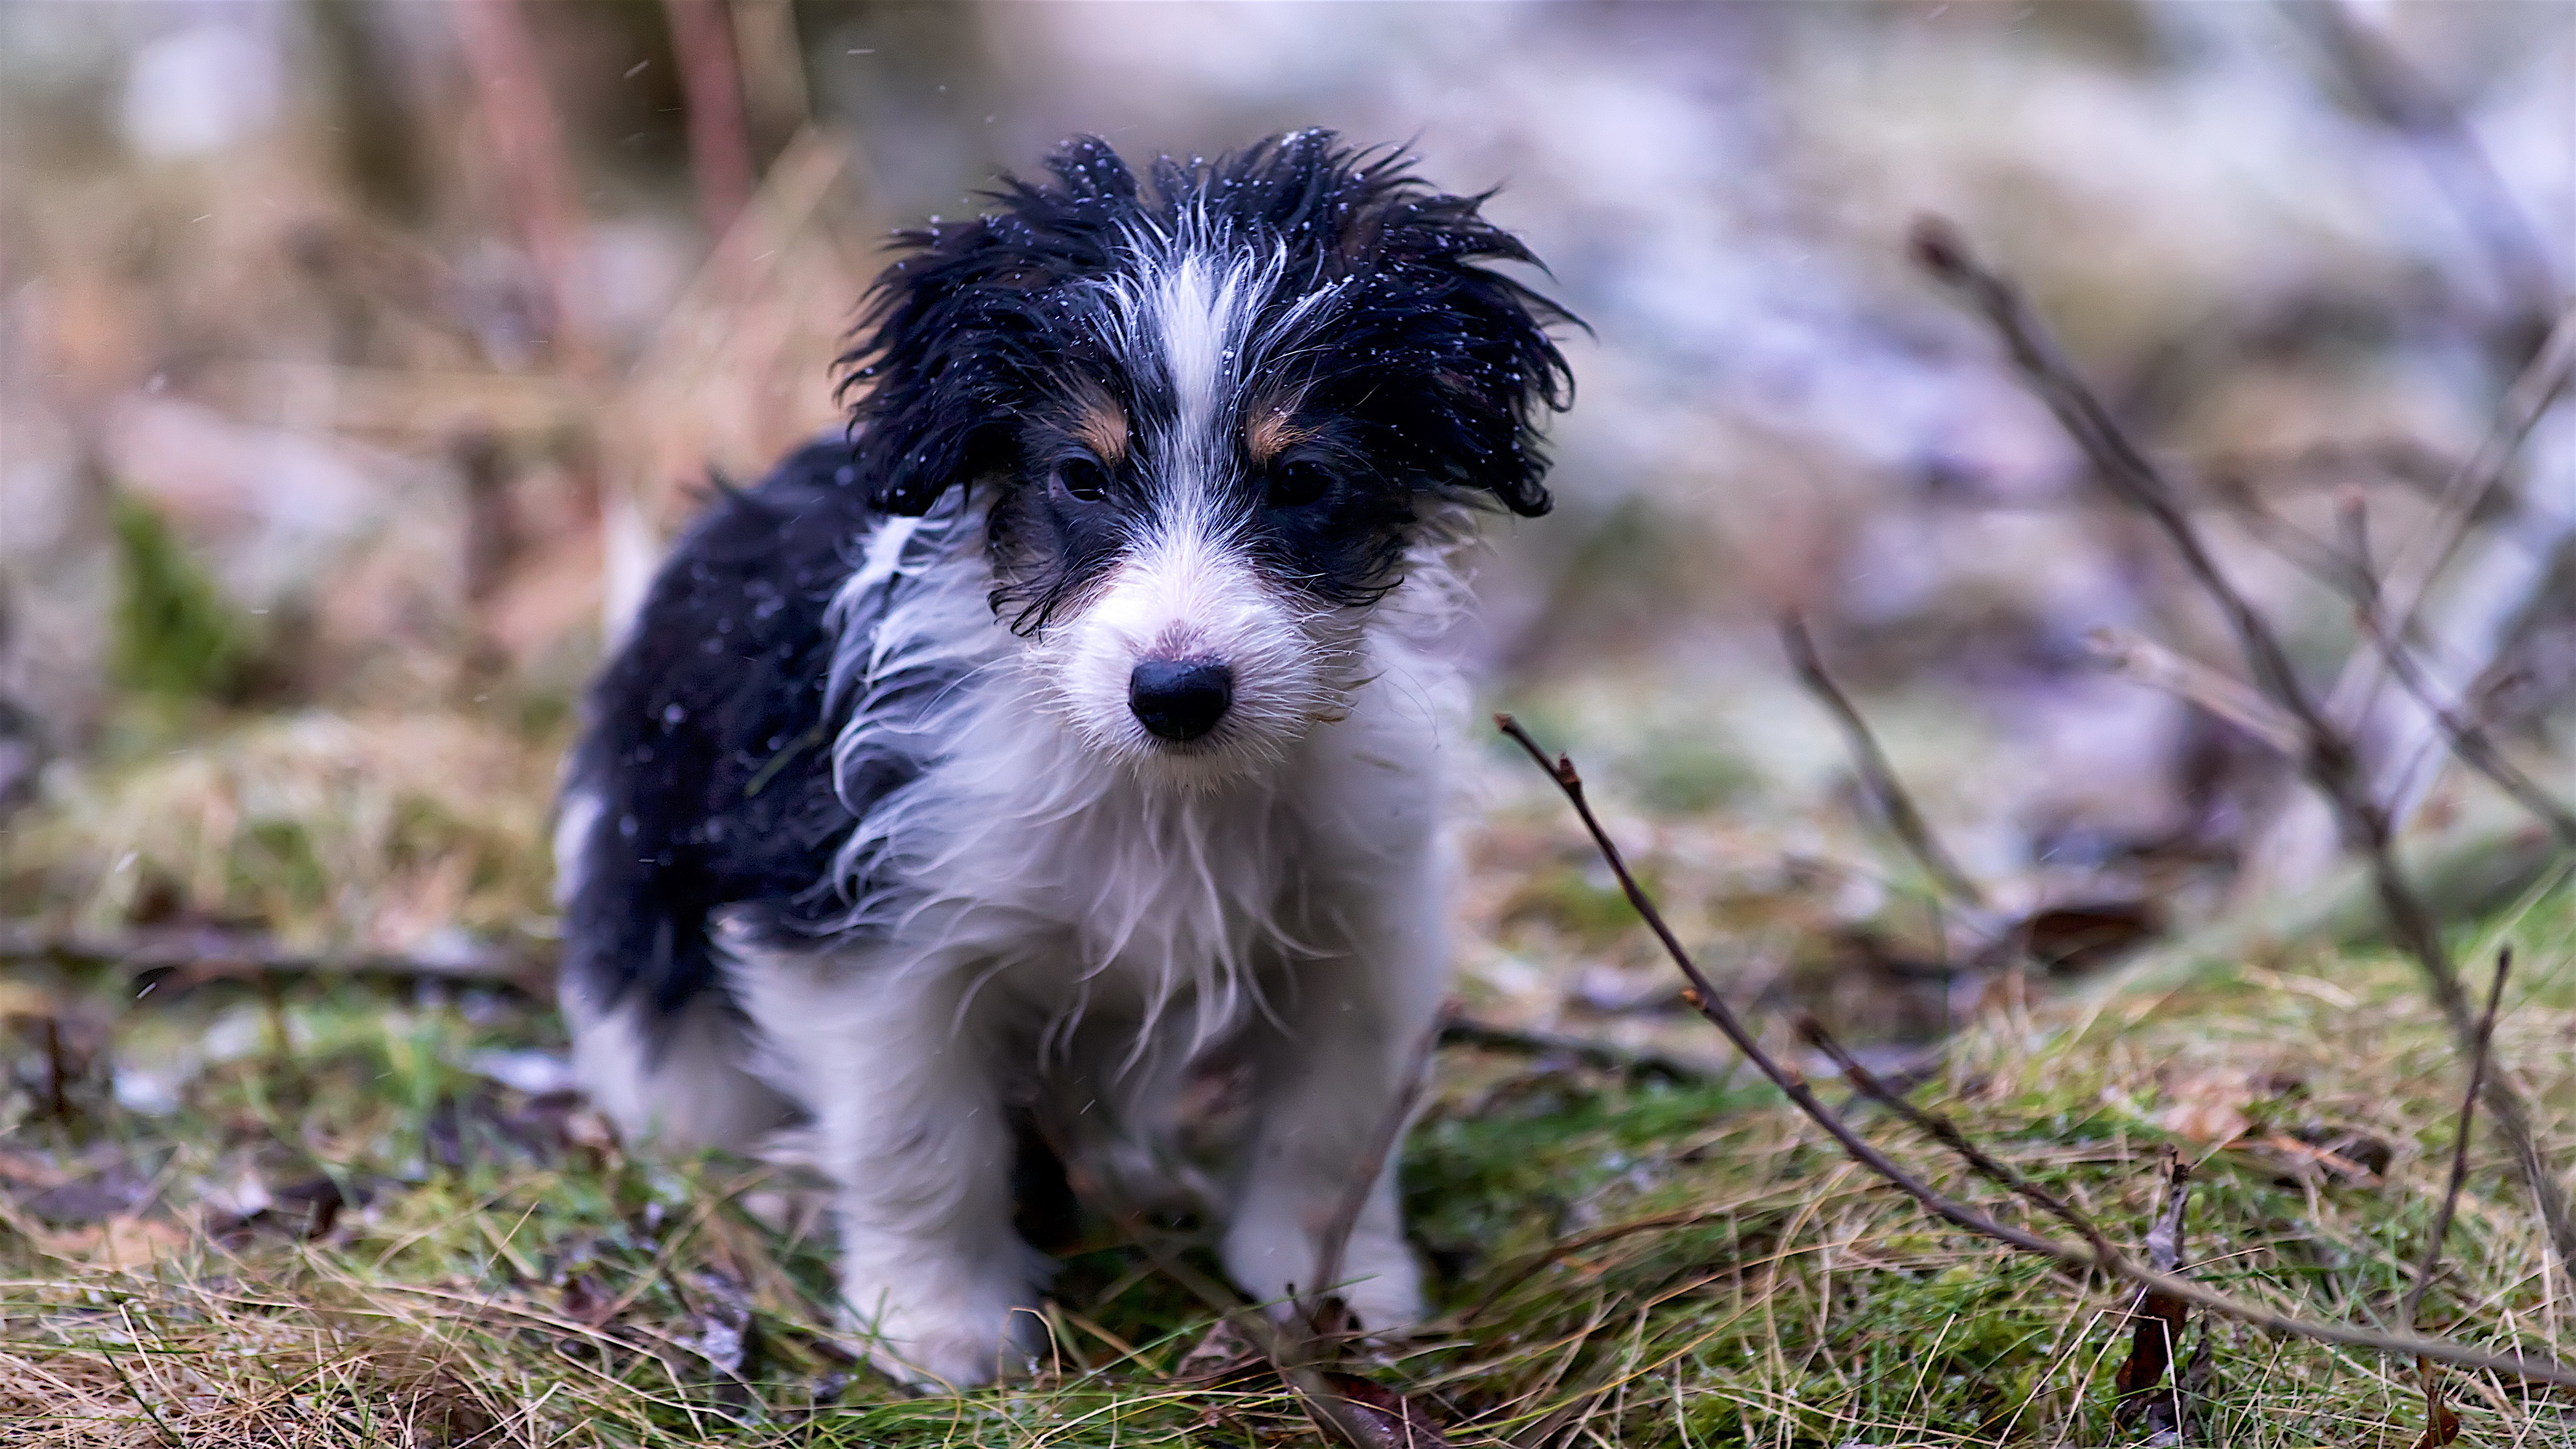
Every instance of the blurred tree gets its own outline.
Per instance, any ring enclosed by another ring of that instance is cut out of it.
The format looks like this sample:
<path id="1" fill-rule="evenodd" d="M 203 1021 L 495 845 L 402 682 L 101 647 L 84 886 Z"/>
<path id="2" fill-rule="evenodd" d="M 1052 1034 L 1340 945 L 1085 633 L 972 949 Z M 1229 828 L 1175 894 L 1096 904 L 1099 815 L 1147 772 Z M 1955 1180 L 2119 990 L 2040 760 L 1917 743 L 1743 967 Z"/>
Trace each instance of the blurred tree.
<path id="1" fill-rule="evenodd" d="M 427 221 L 430 209 L 429 174 L 413 138 L 425 132 L 395 63 L 393 39 L 383 28 L 374 0 L 306 0 L 304 8 L 325 59 L 332 134 L 346 180 L 369 209 L 407 226 Z"/>

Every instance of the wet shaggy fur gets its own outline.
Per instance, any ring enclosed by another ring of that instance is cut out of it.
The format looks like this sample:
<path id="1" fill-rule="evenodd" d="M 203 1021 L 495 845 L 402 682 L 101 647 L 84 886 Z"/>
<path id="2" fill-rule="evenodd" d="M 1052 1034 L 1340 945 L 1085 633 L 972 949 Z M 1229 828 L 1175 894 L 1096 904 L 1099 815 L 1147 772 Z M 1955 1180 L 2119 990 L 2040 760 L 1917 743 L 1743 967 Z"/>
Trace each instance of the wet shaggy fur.
<path id="1" fill-rule="evenodd" d="M 1077 141 L 1049 160 L 1050 182 L 1005 181 L 979 219 L 904 235 L 848 356 L 852 435 L 806 448 L 753 489 L 722 494 L 673 553 L 592 696 L 565 782 L 556 844 L 567 923 L 565 1006 L 590 1092 L 634 1137 L 729 1147 L 796 1125 L 837 1182 L 846 1311 L 879 1362 L 915 1380 L 966 1384 L 1008 1368 L 1028 1339 L 1043 1263 L 1011 1229 L 1015 1118 L 1036 1117 L 1106 1188 L 1142 1194 L 1174 1175 L 1168 1132 L 1182 1074 L 1217 1052 L 1251 1071 L 1252 1124 L 1218 1202 L 1228 1271 L 1263 1300 L 1313 1285 L 1317 1240 L 1437 1007 L 1445 970 L 1439 759 L 1459 688 L 1434 647 L 1459 598 L 1450 561 L 1480 500 L 1531 517 L 1548 509 L 1534 417 L 1567 399 L 1551 305 L 1492 266 L 1531 258 L 1468 198 L 1434 193 L 1393 152 L 1354 152 L 1310 131 L 1211 162 L 1161 160 L 1141 179 L 1102 142 Z M 1398 1328 L 1421 1308 L 1388 1171 L 1373 1185 L 1346 1258 L 1344 1295 L 1371 1328 Z"/>

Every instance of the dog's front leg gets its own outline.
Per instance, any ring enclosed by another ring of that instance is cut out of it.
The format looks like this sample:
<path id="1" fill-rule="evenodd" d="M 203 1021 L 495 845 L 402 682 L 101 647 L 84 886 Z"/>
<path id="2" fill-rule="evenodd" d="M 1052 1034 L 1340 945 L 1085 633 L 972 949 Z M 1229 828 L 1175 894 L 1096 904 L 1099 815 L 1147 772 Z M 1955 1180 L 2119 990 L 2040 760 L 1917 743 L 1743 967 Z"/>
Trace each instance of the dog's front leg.
<path id="1" fill-rule="evenodd" d="M 915 1384 L 961 1386 L 985 1382 L 1025 1354 L 1035 1332 L 1033 1283 L 1042 1260 L 1013 1231 L 1010 1173 L 1014 1151 L 990 1046 L 970 1021 L 961 1021 L 956 978 L 944 972 L 874 972 L 788 962 L 736 969 L 735 981 L 772 1054 L 772 1070 L 812 1112 L 819 1165 L 837 1182 L 844 1309 L 877 1366 Z"/>
<path id="2" fill-rule="evenodd" d="M 1419 1270 L 1403 1236 L 1393 1150 L 1368 1186 L 1335 1285 L 1316 1283 L 1320 1239 L 1346 1200 L 1371 1144 L 1406 1091 L 1416 1049 L 1435 1022 L 1446 969 L 1437 872 L 1428 861 L 1372 886 L 1349 912 L 1348 948 L 1327 958 L 1298 961 L 1282 1014 L 1284 1027 L 1267 1041 L 1258 1067 L 1254 1124 L 1247 1162 L 1222 1249 L 1223 1262 L 1238 1284 L 1261 1300 L 1276 1302 L 1321 1287 L 1336 1290 L 1364 1327 L 1379 1332 L 1409 1326 L 1423 1314 Z"/>

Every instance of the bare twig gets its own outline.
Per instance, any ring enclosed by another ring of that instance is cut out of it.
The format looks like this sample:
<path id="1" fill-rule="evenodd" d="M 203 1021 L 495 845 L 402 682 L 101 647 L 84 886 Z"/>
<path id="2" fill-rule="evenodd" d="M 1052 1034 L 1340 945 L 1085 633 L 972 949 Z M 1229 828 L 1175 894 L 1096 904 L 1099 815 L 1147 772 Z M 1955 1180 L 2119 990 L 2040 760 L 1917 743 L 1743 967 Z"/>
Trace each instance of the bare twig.
<path id="1" fill-rule="evenodd" d="M 2395 943 L 2416 962 L 2456 1041 L 2466 1050 L 2476 1031 L 2471 1009 L 2433 913 L 2397 861 L 2391 817 L 2373 795 L 2356 746 L 2301 685 L 2277 632 L 2222 571 L 2170 482 L 2109 414 L 2008 280 L 1978 263 L 1948 223 L 1929 219 L 1917 224 L 1912 240 L 1914 258 L 1934 277 L 1962 293 L 1998 332 L 2024 379 L 2088 456 L 2107 489 L 2153 523 L 2231 627 L 2256 688 L 2297 726 L 2302 738 L 2301 770 L 2332 811 L 2347 843 L 2362 855 Z M 2518 1160 L 2562 1266 L 2576 1264 L 2576 1223 L 2563 1188 L 2541 1153 L 2526 1102 L 2504 1073 L 2487 1078 L 2487 1105 Z"/>
<path id="2" fill-rule="evenodd" d="M 2302 741 L 2295 724 L 2254 690 L 2231 676 L 2127 631 L 2106 626 L 2089 632 L 2085 640 L 2096 661 L 2131 681 L 2174 695 L 2231 724 L 2285 756 L 2297 759 Z"/>
<path id="3" fill-rule="evenodd" d="M 2465 1183 L 2476 1104 L 2489 1061 L 2492 1034 L 2512 960 L 2511 947 L 2501 948 L 2471 1059 L 2469 1077 L 2457 1123 L 2454 1148 L 2443 1200 L 2438 1208 L 2422 1262 L 2399 1311 L 2398 1324 L 2409 1333 L 2415 1329 L 2422 1300 L 2434 1280 L 2446 1237 Z M 2419 1358 L 2417 1368 L 2425 1403 L 2426 1427 L 2416 1442 L 2416 1449 L 2437 1449 L 2458 1439 L 2459 1418 L 2447 1402 L 2434 1364 Z"/>
<path id="4" fill-rule="evenodd" d="M 1635 1079 L 1685 1084 L 1707 1081 L 1717 1075 L 1710 1067 L 1657 1051 L 1633 1049 L 1597 1039 L 1554 1033 L 1505 1028 L 1452 1011 L 1442 1018 L 1441 1043 L 1541 1057 L 1568 1057 L 1594 1068 Z"/>
<path id="5" fill-rule="evenodd" d="M 724 237 L 752 195 L 754 170 L 736 47 L 735 27 L 722 0 L 664 0 L 683 93 L 688 146 L 704 226 L 710 237 Z"/>
<path id="6" fill-rule="evenodd" d="M 2476 1103 L 2488 1069 L 2492 1035 L 2512 959 L 2510 946 L 2499 950 L 2496 968 L 2471 1054 L 2468 1082 L 2458 1117 L 2454 1148 L 2445 1193 L 2430 1232 L 2424 1256 L 2398 1314 L 2398 1323 L 2412 1332 L 2423 1299 L 2435 1277 L 2446 1238 L 2465 1184 Z"/>
<path id="7" fill-rule="evenodd" d="M 1833 716 L 1844 735 L 1855 766 L 1891 830 L 1937 884 L 1958 901 L 1981 911 L 1987 908 L 1986 896 L 1945 851 L 1891 766 L 1869 726 L 1826 669 L 1801 615 L 1793 610 L 1780 618 L 1779 630 L 1786 653 L 1801 682 Z"/>
<path id="8" fill-rule="evenodd" d="M 1798 1025 L 1801 1037 L 1828 1057 L 1860 1096 L 1881 1106 L 1954 1153 L 1976 1173 L 2042 1208 L 2074 1229 L 2101 1253 L 2119 1253 L 2119 1248 L 2086 1214 L 2007 1164 L 1985 1152 L 1945 1117 L 1919 1109 L 1901 1092 L 1877 1077 L 1844 1048 L 1812 1015 L 1803 1015 Z"/>
<path id="9" fill-rule="evenodd" d="M 2386 613 L 2400 636 L 2411 633 L 2431 583 L 2452 556 L 2497 487 L 2529 434 L 2576 377 L 2576 306 L 2561 312 L 2539 352 L 2509 388 L 2497 416 L 2475 450 L 2445 481 L 2430 526 L 2415 532 L 2391 558 L 2383 586 Z M 2355 703 L 2370 691 L 2366 660 L 2357 660 L 2339 681 L 2330 699 L 2339 709 Z"/>
<path id="10" fill-rule="evenodd" d="M 1692 986 L 1687 998 L 1752 1064 L 1853 1159 L 1942 1218 L 1979 1236 L 2072 1266 L 2094 1268 L 2263 1330 L 2312 1340 L 2481 1368 L 2576 1388 L 2576 1368 L 2550 1358 L 2496 1353 L 2451 1341 L 2297 1317 L 2238 1300 L 2196 1282 L 2137 1263 L 2114 1246 L 2076 1246 L 1999 1222 L 1973 1207 L 1947 1197 L 1868 1143 L 1810 1089 L 1801 1075 L 1766 1051 L 1728 1007 L 1646 894 L 1586 800 L 1579 773 L 1565 755 L 1551 759 L 1510 715 L 1497 715 L 1496 725 L 1550 775 L 1577 813 L 1632 906 Z"/>
<path id="11" fill-rule="evenodd" d="M 2355 583 L 2348 558 L 2274 510 L 2251 488 L 2240 483 L 2212 490 L 2213 495 L 2256 541 L 2309 576 L 2339 594 L 2349 594 Z"/>
<path id="12" fill-rule="evenodd" d="M 2433 181 L 2487 253 L 2511 305 L 2544 313 L 2558 295 L 2558 281 L 2550 250 L 2453 103 L 2342 0 L 2293 0 L 2283 7 L 2315 43 L 2337 76 L 2380 124 L 2415 144 Z"/>
<path id="13" fill-rule="evenodd" d="M 2565 844 L 2576 849 L 2576 814 L 2505 755 L 2483 728 L 2444 700 L 2441 692 L 2402 642 L 2391 633 L 2372 590 L 2356 600 L 2356 614 L 2361 632 L 2395 680 L 2428 712 L 2453 756 L 2483 775 L 2543 823 Z"/>
<path id="14" fill-rule="evenodd" d="M 2478 724 L 2459 713 L 2387 624 L 2383 593 L 2370 546 L 2366 503 L 2360 489 L 2346 487 L 2336 507 L 2341 551 L 2328 548 L 2248 500 L 2239 510 L 2239 518 L 2251 525 L 2271 548 L 2353 604 L 2359 635 L 2381 664 L 2425 711 L 2454 757 L 2480 773 L 2550 828 L 2565 843 L 2576 848 L 2576 814 L 2510 760 Z M 2252 691 L 2227 676 L 2122 631 L 2104 628 L 2087 637 L 2097 658 L 2133 681 L 2172 693 L 2244 728 L 2294 760 L 2299 756 L 2299 736 L 2293 726 Z"/>
<path id="15" fill-rule="evenodd" d="M 148 989 L 175 975 L 180 986 L 225 977 L 370 976 L 509 986 L 532 995 L 544 994 L 545 964 L 506 950 L 482 948 L 441 955 L 299 950 L 266 937 L 210 930 L 186 929 L 105 935 L 49 931 L 27 923 L 0 922 L 0 961 L 46 961 L 121 969 Z"/>
<path id="16" fill-rule="evenodd" d="M 2545 824 L 2567 845 L 2576 848 L 2576 815 L 2504 754 L 2480 726 L 2450 705 L 2402 640 L 2392 632 L 2384 612 L 2384 595 L 2371 557 L 2366 502 L 2358 489 L 2346 489 L 2337 506 L 2346 560 L 2345 594 L 2352 601 L 2361 638 L 2375 649 L 2382 664 L 2427 713 L 2455 757 L 2483 775 Z"/>
<path id="17" fill-rule="evenodd" d="M 2376 608 L 2389 638 L 2404 641 L 2438 635 L 2456 649 L 2466 634 L 2486 636 L 2471 652 L 2491 652 L 2502 609 L 2539 587 L 2546 574 L 2538 562 L 2565 532 L 2563 523 L 2522 527 L 2519 537 L 2496 539 L 2478 561 L 2514 582 L 2488 576 L 2462 593 L 2463 603 L 2437 619 L 2430 608 L 2433 586 L 2468 541 L 2473 523 L 2486 512 L 2522 442 L 2576 377 L 2576 307 L 2563 312 L 2536 356 L 2511 386 L 2479 447 L 2448 478 L 2428 522 L 2405 537 L 2391 559 Z M 2327 698 L 2327 713 L 2356 737 L 2378 742 L 2371 778 L 2393 821 L 2402 825 L 2422 803 L 2431 779 L 2420 750 L 2440 729 L 2428 711 L 2412 717 L 2383 693 L 2392 669 L 2376 640 L 2364 639 L 2348 658 Z M 2308 823 L 2315 812 L 2300 812 L 2275 826 L 2265 855 L 2295 863 L 2316 854 L 2322 823 Z"/>
<path id="18" fill-rule="evenodd" d="M 519 0 L 490 0 L 447 8 L 476 88 L 486 138 L 498 165 L 504 193 L 545 288 L 550 342 L 566 373 L 581 383 L 596 384 L 601 359 L 589 336 L 578 299 L 581 285 L 580 243 L 584 220 L 566 153 L 560 119 L 547 94 L 535 44 Z"/>

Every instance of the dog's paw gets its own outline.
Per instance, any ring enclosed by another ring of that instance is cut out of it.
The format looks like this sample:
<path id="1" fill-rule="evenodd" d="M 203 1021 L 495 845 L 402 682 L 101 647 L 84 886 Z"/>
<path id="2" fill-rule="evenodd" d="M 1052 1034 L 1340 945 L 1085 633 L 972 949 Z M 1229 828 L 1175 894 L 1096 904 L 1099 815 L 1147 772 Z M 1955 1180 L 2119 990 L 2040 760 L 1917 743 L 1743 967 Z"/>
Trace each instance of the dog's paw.
<path id="1" fill-rule="evenodd" d="M 1336 1285 L 1326 1285 L 1331 1294 L 1339 1298 L 1363 1331 L 1371 1335 L 1400 1335 L 1426 1316 L 1419 1267 L 1401 1235 L 1355 1230 L 1348 1242 Z M 1313 1292 L 1315 1241 L 1294 1230 L 1264 1233 L 1258 1224 L 1240 1222 L 1224 1242 L 1221 1256 L 1238 1286 L 1282 1315 L 1294 1311 L 1296 1298 Z"/>
<path id="2" fill-rule="evenodd" d="M 940 1272 L 925 1262 L 910 1272 L 844 1273 L 844 1321 L 873 1366 L 910 1387 L 925 1392 L 968 1388 L 1025 1371 L 1043 1337 L 1029 1285 L 1016 1277 L 1003 1278 L 960 1271 Z"/>

